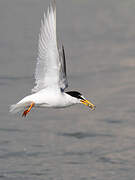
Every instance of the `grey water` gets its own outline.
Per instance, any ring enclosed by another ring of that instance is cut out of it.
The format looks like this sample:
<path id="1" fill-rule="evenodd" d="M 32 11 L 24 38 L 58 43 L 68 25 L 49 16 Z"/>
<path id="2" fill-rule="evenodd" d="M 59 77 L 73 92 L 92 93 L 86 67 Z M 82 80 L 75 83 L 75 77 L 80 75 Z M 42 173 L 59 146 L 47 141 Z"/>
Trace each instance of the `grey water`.
<path id="1" fill-rule="evenodd" d="M 57 28 L 58 40 L 64 44 L 66 53 L 67 67 L 69 86 L 68 90 L 77 90 L 82 93 L 97 106 L 96 110 L 91 112 L 87 107 L 79 105 L 64 109 L 33 109 L 26 119 L 16 115 L 11 115 L 8 111 L 10 105 L 15 103 L 26 95 L 30 93 L 34 85 L 34 70 L 36 63 L 38 40 L 38 35 L 40 28 L 40 20 L 48 6 L 50 0 L 1 0 L 0 3 L 0 179 L 5 180 L 117 180 L 135 180 L 135 4 L 134 0 L 67 0 L 56 0 L 57 8 Z"/>

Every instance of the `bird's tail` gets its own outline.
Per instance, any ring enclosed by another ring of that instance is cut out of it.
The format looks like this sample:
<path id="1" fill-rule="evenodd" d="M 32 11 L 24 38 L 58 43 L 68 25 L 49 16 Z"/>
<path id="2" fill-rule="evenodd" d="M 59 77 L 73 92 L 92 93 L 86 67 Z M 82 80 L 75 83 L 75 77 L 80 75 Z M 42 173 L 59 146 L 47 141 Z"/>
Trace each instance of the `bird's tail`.
<path id="1" fill-rule="evenodd" d="M 22 111 L 25 109 L 26 109 L 26 107 L 30 106 L 31 103 L 30 102 L 20 103 L 19 102 L 16 104 L 14 104 L 10 106 L 9 111 L 14 114 Z"/>

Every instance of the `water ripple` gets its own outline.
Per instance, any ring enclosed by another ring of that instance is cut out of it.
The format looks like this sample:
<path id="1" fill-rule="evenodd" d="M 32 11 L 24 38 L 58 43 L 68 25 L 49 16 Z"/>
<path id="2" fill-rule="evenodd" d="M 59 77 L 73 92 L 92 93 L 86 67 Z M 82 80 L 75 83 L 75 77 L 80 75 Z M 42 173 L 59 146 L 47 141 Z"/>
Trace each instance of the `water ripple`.
<path id="1" fill-rule="evenodd" d="M 99 161 L 103 163 L 117 164 L 124 164 L 126 161 L 119 159 L 114 159 L 107 157 L 101 157 L 100 156 Z"/>
<path id="2" fill-rule="evenodd" d="M 42 153 L 44 155 L 49 153 L 47 152 L 31 152 L 21 151 L 17 151 L 19 152 L 14 152 L 6 153 L 0 156 L 0 159 L 12 158 L 17 157 L 21 158 L 24 157 L 39 157 Z"/>
<path id="3" fill-rule="evenodd" d="M 56 135 L 68 137 L 73 137 L 79 139 L 89 138 L 98 137 L 113 137 L 113 135 L 111 134 L 107 134 L 95 133 L 91 133 L 79 132 L 76 132 L 72 133 L 59 133 Z"/>
<path id="4" fill-rule="evenodd" d="M 90 155 L 94 152 L 90 151 L 86 152 L 77 152 L 72 151 L 68 152 L 64 152 L 63 155 L 64 156 L 79 156 Z"/>
<path id="5" fill-rule="evenodd" d="M 108 119 L 104 119 L 105 122 L 112 124 L 119 124 L 124 122 L 121 120 Z"/>
<path id="6" fill-rule="evenodd" d="M 11 132 L 23 132 L 25 131 L 21 129 L 9 128 L 0 128 L 0 131 Z"/>

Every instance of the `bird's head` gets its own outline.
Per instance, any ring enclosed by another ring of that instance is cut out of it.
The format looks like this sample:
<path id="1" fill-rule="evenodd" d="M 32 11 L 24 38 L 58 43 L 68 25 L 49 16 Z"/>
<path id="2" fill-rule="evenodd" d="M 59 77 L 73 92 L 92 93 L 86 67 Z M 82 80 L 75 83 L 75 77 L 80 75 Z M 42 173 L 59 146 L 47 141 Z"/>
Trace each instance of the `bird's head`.
<path id="1" fill-rule="evenodd" d="M 66 93 L 75 98 L 78 99 L 78 102 L 83 104 L 87 106 L 92 110 L 95 110 L 96 106 L 86 99 L 84 97 L 80 92 L 74 91 L 68 91 L 70 92 L 66 92 Z"/>

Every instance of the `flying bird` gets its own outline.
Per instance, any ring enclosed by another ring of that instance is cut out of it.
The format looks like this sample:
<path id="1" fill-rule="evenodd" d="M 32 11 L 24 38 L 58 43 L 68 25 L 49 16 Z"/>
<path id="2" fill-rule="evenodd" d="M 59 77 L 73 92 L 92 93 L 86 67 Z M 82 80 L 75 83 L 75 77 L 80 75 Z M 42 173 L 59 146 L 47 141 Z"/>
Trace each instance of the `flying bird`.
<path id="1" fill-rule="evenodd" d="M 96 109 L 94 104 L 93 104 L 84 97 L 80 92 L 76 91 L 72 91 L 64 92 L 64 91 L 68 86 L 67 76 L 66 71 L 66 63 L 64 46 L 62 45 L 60 49 L 59 50 L 57 46 L 56 29 L 56 6 L 55 1 L 52 2 L 48 8 L 47 14 L 44 13 L 44 17 L 41 21 L 41 25 L 39 37 L 38 54 L 36 67 L 35 74 L 35 85 L 33 89 L 32 90 L 32 94 L 29 95 L 25 97 L 16 104 L 10 106 L 10 112 L 15 113 L 22 111 L 23 111 L 22 116 L 26 116 L 34 106 L 35 108 L 39 107 L 43 107 L 62 108 L 70 106 L 76 104 L 81 103 L 87 106 L 92 110 Z"/>

